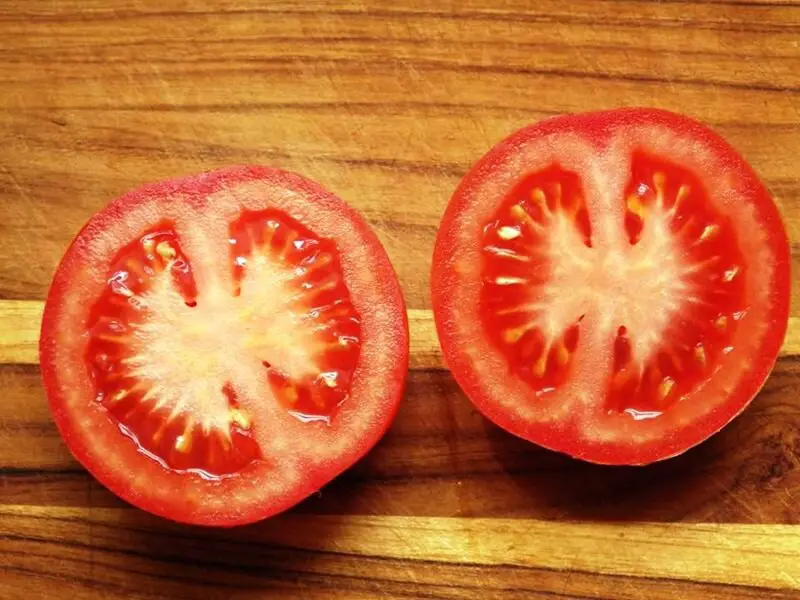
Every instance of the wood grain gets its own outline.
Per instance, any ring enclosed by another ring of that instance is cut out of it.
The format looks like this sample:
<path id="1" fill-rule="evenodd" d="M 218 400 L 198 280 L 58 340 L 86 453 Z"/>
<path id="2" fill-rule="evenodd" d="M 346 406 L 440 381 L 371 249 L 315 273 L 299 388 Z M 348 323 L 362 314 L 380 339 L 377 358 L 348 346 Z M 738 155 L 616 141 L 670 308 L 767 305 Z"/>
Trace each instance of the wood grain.
<path id="1" fill-rule="evenodd" d="M 401 2 L 161 0 L 58 0 L 46 3 L 0 0 L 0 482 L 0 597 L 147 598 L 684 598 L 800 598 L 800 407 L 800 291 L 796 285 L 788 337 L 774 373 L 753 405 L 725 431 L 683 456 L 645 469 L 614 469 L 585 465 L 532 446 L 497 429 L 477 414 L 444 367 L 430 312 L 428 273 L 439 217 L 460 176 L 493 144 L 523 124 L 554 114 L 624 105 L 654 105 L 693 115 L 713 125 L 752 162 L 780 204 L 790 233 L 795 274 L 800 266 L 800 8 L 796 0 L 630 0 Z M 112 198 L 141 183 L 236 163 L 265 163 L 302 172 L 340 195 L 364 213 L 388 250 L 406 295 L 412 332 L 412 365 L 405 402 L 391 431 L 365 460 L 285 516 L 247 528 L 221 532 L 173 525 L 132 509 L 97 484 L 70 456 L 50 419 L 39 376 L 36 347 L 43 300 L 61 254 L 88 217 Z"/>
<path id="2" fill-rule="evenodd" d="M 798 585 L 800 565 L 796 559 L 797 528 L 774 526 L 767 533 L 759 526 L 677 525 L 584 525 L 504 519 L 433 519 L 421 517 L 308 517 L 289 515 L 252 527 L 227 533 L 165 525 L 142 513 L 111 509 L 84 510 L 7 506 L 0 509 L 0 526 L 16 532 L 7 538 L 11 576 L 31 572 L 70 583 L 87 579 L 98 589 L 116 594 L 148 588 L 183 597 L 258 597 L 254 584 L 311 597 L 425 597 L 442 598 L 515 597 L 519 598 L 590 597 L 640 598 L 644 591 L 656 598 L 693 597 L 755 598 L 755 586 L 772 590 L 771 598 L 789 598 L 782 590 Z M 615 596 L 602 596 L 602 589 L 616 585 Z"/>

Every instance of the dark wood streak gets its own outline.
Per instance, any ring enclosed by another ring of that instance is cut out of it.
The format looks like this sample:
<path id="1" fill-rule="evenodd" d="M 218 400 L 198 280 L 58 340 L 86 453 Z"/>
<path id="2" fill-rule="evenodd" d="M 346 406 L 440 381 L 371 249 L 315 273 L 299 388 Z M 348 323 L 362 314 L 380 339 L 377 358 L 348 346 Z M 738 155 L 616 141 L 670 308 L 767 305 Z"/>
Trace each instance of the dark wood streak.
<path id="1" fill-rule="evenodd" d="M 453 71 L 461 73 L 530 75 L 552 77 L 558 79 L 586 79 L 600 81 L 618 81 L 651 84 L 681 84 L 703 88 L 714 87 L 736 90 L 789 93 L 793 94 L 800 91 L 800 87 L 792 85 L 770 85 L 762 83 L 742 83 L 686 77 L 674 78 L 618 73 L 602 73 L 595 71 L 552 69 L 516 66 L 447 63 L 433 60 L 373 59 L 362 57 L 355 59 L 305 56 L 299 55 L 251 59 L 237 59 L 236 65 L 252 64 L 253 68 L 238 66 L 221 65 L 217 68 L 203 68 L 192 71 L 195 76 L 208 76 L 221 72 L 229 74 L 233 72 L 244 73 L 253 72 L 255 67 L 293 71 L 300 63 L 324 69 L 334 67 L 342 73 L 348 70 L 361 72 L 366 69 L 407 68 L 411 66 L 418 71 Z M 62 80 L 78 80 L 80 76 L 62 76 Z M 123 79 L 124 75 L 118 74 L 113 79 Z M 38 81 L 46 81 L 48 77 L 43 77 Z"/>
<path id="2" fill-rule="evenodd" d="M 295 102 L 271 102 L 267 100 L 258 102 L 239 102 L 176 106 L 168 103 L 111 107 L 95 105 L 76 105 L 59 108 L 63 111 L 134 112 L 162 111 L 167 112 L 195 113 L 200 112 L 229 112 L 303 110 L 311 112 L 325 111 L 336 112 L 369 110 L 370 114 L 389 115 L 406 114 L 410 111 L 439 111 L 443 114 L 449 115 L 454 114 L 459 115 L 468 110 L 494 111 L 504 113 L 517 113 L 526 115 L 528 118 L 553 116 L 564 113 L 557 111 L 546 111 L 538 109 L 534 112 L 519 106 L 496 104 L 480 104 L 413 101 L 403 102 L 349 102 L 345 101 L 313 102 L 299 100 Z M 38 106 L 29 105 L 25 112 L 32 116 L 35 110 L 45 112 L 50 107 L 46 105 Z M 67 118 L 56 121 L 42 113 L 39 118 L 49 120 L 60 126 L 69 126 Z M 757 126 L 759 127 L 792 128 L 794 125 L 774 123 Z M 739 123 L 723 122 L 724 125 L 748 127 L 756 126 L 752 123 Z M 16 113 L 21 112 L 19 108 L 0 107 L 0 112 Z"/>
<path id="3" fill-rule="evenodd" d="M 346 36 L 304 36 L 298 35 L 284 36 L 268 35 L 252 37 L 242 40 L 236 37 L 203 40 L 203 46 L 227 46 L 234 43 L 242 43 L 257 48 L 265 44 L 280 43 L 301 43 L 307 46 L 356 43 L 372 50 L 378 47 L 396 44 L 416 44 L 430 42 L 428 38 L 421 37 L 375 36 L 354 35 Z M 68 65 L 98 63 L 120 65 L 132 65 L 142 63 L 143 59 L 85 55 L 80 58 L 65 58 L 58 50 L 69 51 L 75 48 L 70 46 L 43 49 L 40 45 L 23 46 L 15 45 L 4 52 L 0 48 L 0 63 L 15 64 L 43 63 Z M 495 49 L 551 50 L 562 51 L 564 46 L 558 43 L 526 42 L 502 39 L 490 40 L 460 40 L 447 40 L 448 45 L 470 52 L 476 49 L 490 48 Z M 670 48 L 636 48 L 637 54 L 651 55 L 667 57 L 682 56 L 713 58 L 723 58 L 737 57 L 747 59 L 770 58 L 790 58 L 771 54 L 740 54 L 733 50 L 716 51 L 708 49 L 696 51 L 682 47 Z M 189 65 L 216 64 L 220 62 L 219 56 L 213 58 L 190 56 L 164 57 L 150 58 L 145 61 L 150 64 L 163 65 L 185 64 Z M 581 43 L 579 49 L 584 52 L 631 51 L 632 45 L 608 43 L 599 44 Z M 159 44 L 164 40 L 147 39 L 123 42 L 103 43 L 102 48 L 136 49 Z M 265 58 L 254 58 L 238 57 L 237 62 L 248 63 L 265 63 Z M 25 53 L 25 58 L 14 60 L 19 53 Z"/>
<path id="4" fill-rule="evenodd" d="M 279 102 L 261 101 L 250 102 L 212 103 L 176 106 L 172 104 L 160 103 L 111 107 L 99 105 L 79 105 L 63 106 L 58 109 L 60 113 L 67 114 L 72 112 L 123 113 L 129 112 L 200 113 L 218 113 L 223 112 L 236 113 L 273 111 L 278 113 L 293 111 L 315 113 L 367 112 L 371 115 L 401 116 L 420 112 L 437 115 L 463 115 L 477 110 L 484 114 L 497 113 L 505 116 L 524 117 L 531 124 L 547 118 L 565 114 L 565 111 L 549 111 L 538 108 L 534 110 L 521 106 L 487 103 L 476 104 L 451 102 L 350 102 L 346 101 L 314 102 L 299 101 L 295 102 Z M 706 123 L 717 128 L 729 130 L 785 131 L 793 132 L 798 128 L 796 123 L 766 123 L 751 121 L 710 120 L 706 119 Z M 60 127 L 70 127 L 69 118 L 52 116 L 49 105 L 28 105 L 24 111 L 18 108 L 0 107 L 0 113 L 18 114 L 23 112 L 26 116 L 49 122 Z M 776 179 L 772 178 L 766 182 L 770 187 L 781 186 L 792 192 L 800 186 L 795 178 Z M 292 154 L 293 158 L 300 157 L 321 160 L 331 157 L 322 155 Z M 449 164 L 449 169 L 462 168 L 461 176 L 470 165 Z M 416 167 L 421 165 L 417 163 L 411 163 Z"/>
<path id="5" fill-rule="evenodd" d="M 295 15 L 304 16 L 309 15 L 329 17 L 362 17 L 379 19 L 412 18 L 439 20 L 519 22 L 567 25 L 598 25 L 597 18 L 576 17 L 566 12 L 555 15 L 547 13 L 533 14 L 526 12 L 451 11 L 392 9 L 302 9 L 283 7 L 277 9 L 259 9 L 195 11 L 114 11 L 114 14 L 104 15 L 81 13 L 79 19 L 84 22 L 120 21 L 126 19 L 184 17 L 218 17 L 244 15 L 250 16 Z M 724 19 L 704 21 L 687 18 L 679 19 L 650 18 L 639 13 L 634 19 L 609 18 L 606 13 L 602 19 L 602 24 L 615 27 L 644 28 L 656 27 L 673 28 L 689 26 L 697 30 L 750 32 L 755 33 L 772 33 L 794 29 L 800 26 L 777 24 L 771 27 L 751 21 L 732 22 Z M 69 22 L 76 17 L 69 16 L 17 13 L 15 20 L 33 20 L 37 22 Z M 797 5 L 778 4 L 768 8 L 792 7 Z M 747 7 L 747 4 L 729 3 L 729 7 Z M 762 8 L 762 4 L 756 4 L 755 8 Z M 680 4 L 685 2 L 664 2 Z"/>

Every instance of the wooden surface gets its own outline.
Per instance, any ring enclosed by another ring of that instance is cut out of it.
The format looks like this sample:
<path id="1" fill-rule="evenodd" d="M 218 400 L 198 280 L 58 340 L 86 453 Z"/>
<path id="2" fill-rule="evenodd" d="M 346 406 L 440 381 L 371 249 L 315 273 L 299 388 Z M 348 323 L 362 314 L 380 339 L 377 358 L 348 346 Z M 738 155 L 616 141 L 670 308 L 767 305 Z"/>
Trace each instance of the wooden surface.
<path id="1" fill-rule="evenodd" d="M 211 2 L 204 0 L 19 2 L 0 1 L 0 592 L 0 598 L 438 598 L 799 598 L 800 589 L 800 303 L 794 303 L 790 335 L 774 373 L 751 408 L 723 433 L 679 458 L 644 469 L 591 467 L 536 448 L 505 434 L 476 414 L 443 366 L 434 337 L 427 292 L 431 250 L 440 213 L 459 178 L 474 160 L 510 131 L 547 115 L 625 105 L 654 105 L 694 115 L 714 125 L 752 162 L 784 209 L 798 264 L 800 233 L 800 3 L 776 0 L 671 1 L 595 0 L 428 2 Z M 176 526 L 128 507 L 100 486 L 70 457 L 49 418 L 35 360 L 37 322 L 51 275 L 72 234 L 109 199 L 142 182 L 250 161 L 289 168 L 316 179 L 363 211 L 383 240 L 401 279 L 411 314 L 413 357 L 406 401 L 392 430 L 368 457 L 317 495 L 282 517 L 231 532 Z"/>

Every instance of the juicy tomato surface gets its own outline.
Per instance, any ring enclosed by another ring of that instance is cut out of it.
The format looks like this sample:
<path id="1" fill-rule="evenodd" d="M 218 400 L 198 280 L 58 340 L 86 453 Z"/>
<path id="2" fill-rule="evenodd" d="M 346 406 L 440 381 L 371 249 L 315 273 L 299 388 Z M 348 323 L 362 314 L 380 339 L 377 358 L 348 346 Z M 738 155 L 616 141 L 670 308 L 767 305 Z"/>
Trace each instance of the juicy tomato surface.
<path id="1" fill-rule="evenodd" d="M 433 263 L 432 292 L 436 325 L 448 365 L 466 394 L 486 416 L 517 436 L 584 460 L 606 464 L 645 464 L 679 454 L 715 433 L 743 410 L 760 389 L 773 366 L 786 331 L 789 307 L 790 260 L 787 236 L 777 208 L 754 172 L 724 140 L 699 122 L 666 111 L 633 108 L 551 118 L 517 132 L 492 149 L 466 174 L 447 208 L 438 235 Z"/>
<path id="2" fill-rule="evenodd" d="M 393 419 L 402 394 L 408 363 L 408 327 L 400 287 L 383 247 L 363 219 L 344 202 L 302 176 L 263 167 L 234 167 L 143 187 L 116 200 L 92 218 L 74 240 L 58 268 L 45 307 L 40 348 L 42 373 L 55 421 L 72 453 L 98 480 L 127 501 L 156 514 L 183 522 L 228 526 L 260 520 L 296 504 L 358 460 L 379 440 Z"/>

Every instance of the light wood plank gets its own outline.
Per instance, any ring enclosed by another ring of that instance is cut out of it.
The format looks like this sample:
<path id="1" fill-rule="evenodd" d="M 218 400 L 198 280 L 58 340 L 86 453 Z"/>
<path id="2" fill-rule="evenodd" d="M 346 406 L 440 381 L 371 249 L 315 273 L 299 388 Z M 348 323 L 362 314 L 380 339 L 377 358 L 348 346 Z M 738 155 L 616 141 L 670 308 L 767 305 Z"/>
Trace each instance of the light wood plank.
<path id="1" fill-rule="evenodd" d="M 79 509 L 21 506 L 0 507 L 0 528 L 16 532 L 6 545 L 10 555 L 6 560 L 11 565 L 26 565 L 44 574 L 48 558 L 59 558 L 48 566 L 51 576 L 135 589 L 137 569 L 156 576 L 166 568 L 186 570 L 193 582 L 219 583 L 221 577 L 239 572 L 239 581 L 257 582 L 256 567 L 266 579 L 280 566 L 292 563 L 311 590 L 321 583 L 313 577 L 358 575 L 407 584 L 420 595 L 437 583 L 432 576 L 438 571 L 443 584 L 466 586 L 473 593 L 485 585 L 489 592 L 503 590 L 497 576 L 515 570 L 531 575 L 559 572 L 565 593 L 575 590 L 568 580 L 572 573 L 616 577 L 620 586 L 651 579 L 676 583 L 676 597 L 691 597 L 693 583 L 724 585 L 731 598 L 737 597 L 737 585 L 775 591 L 800 589 L 800 530 L 794 527 L 696 524 L 596 524 L 590 528 L 577 524 L 528 520 L 286 515 L 253 527 L 225 533 L 166 524 L 137 511 L 125 509 Z M 528 579 L 529 592 L 545 592 L 551 583 L 546 576 L 538 590 L 535 579 Z M 485 580 L 466 578 L 456 582 L 454 575 L 466 576 L 483 573 Z M 377 569 L 364 571 L 353 566 L 358 561 Z M 518 575 L 505 580 L 513 592 Z M 23 562 L 24 553 L 31 553 L 32 559 Z"/>

